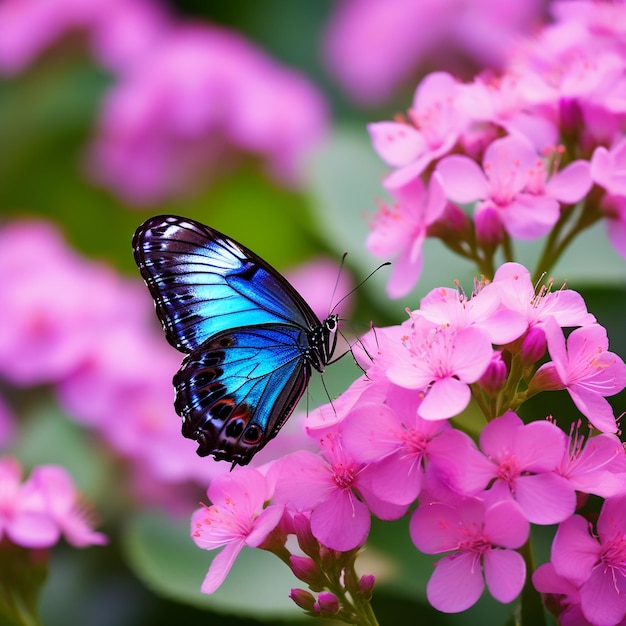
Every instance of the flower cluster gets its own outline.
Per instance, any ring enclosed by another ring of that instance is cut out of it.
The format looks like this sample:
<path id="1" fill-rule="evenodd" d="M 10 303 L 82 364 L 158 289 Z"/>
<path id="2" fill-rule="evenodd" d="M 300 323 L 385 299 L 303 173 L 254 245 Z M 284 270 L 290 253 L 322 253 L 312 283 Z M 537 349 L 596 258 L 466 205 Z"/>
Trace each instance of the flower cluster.
<path id="1" fill-rule="evenodd" d="M 531 240 L 550 235 L 538 264 L 539 272 L 548 272 L 575 236 L 599 220 L 605 220 L 609 239 L 619 254 L 626 256 L 625 226 L 626 196 L 621 170 L 626 150 L 623 119 L 626 109 L 620 88 L 608 90 L 610 85 L 622 85 L 626 79 L 626 61 L 623 48 L 624 5 L 620 3 L 561 2 L 551 6 L 557 22 L 517 49 L 502 73 L 488 72 L 462 83 L 446 72 L 433 72 L 420 83 L 407 116 L 368 125 L 374 149 L 394 171 L 385 178 L 384 187 L 394 200 L 391 205 L 384 203 L 373 221 L 368 243 L 371 253 L 385 258 L 399 253 L 387 291 L 393 297 L 405 296 L 418 280 L 422 267 L 421 250 L 425 236 L 436 237 L 456 253 L 474 262 L 486 276 L 494 275 L 494 255 L 500 251 L 511 261 L 513 239 Z"/>
<path id="2" fill-rule="evenodd" d="M 297 184 L 299 159 L 323 136 L 327 123 L 326 105 L 321 94 L 311 82 L 297 72 L 282 66 L 241 36 L 222 28 L 199 23 L 187 23 L 170 16 L 157 2 L 145 0 L 93 0 L 84 3 L 73 0 L 9 0 L 0 6 L 0 73 L 11 74 L 22 70 L 48 47 L 68 33 L 84 32 L 93 56 L 113 74 L 115 80 L 104 101 L 94 143 L 89 151 L 89 168 L 94 179 L 134 204 L 150 204 L 188 194 L 207 182 L 207 172 L 218 173 L 241 152 L 260 157 L 270 174 L 283 184 Z"/>
<path id="3" fill-rule="evenodd" d="M 92 516 L 89 509 L 82 503 L 69 473 L 62 467 L 50 465 L 36 467 L 26 481 L 22 483 L 22 468 L 14 458 L 0 456 L 0 539 L 8 539 L 12 544 L 28 548 L 47 548 L 56 544 L 62 535 L 72 546 L 81 547 L 106 544 L 107 540 L 106 536 L 92 530 Z"/>
<path id="4" fill-rule="evenodd" d="M 204 547 L 259 545 L 280 525 L 280 516 L 299 519 L 298 539 L 305 531 L 327 550 L 348 554 L 365 544 L 373 515 L 386 521 L 411 514 L 410 535 L 416 547 L 426 554 L 449 553 L 439 561 L 426 591 L 432 606 L 448 613 L 465 610 L 476 602 L 485 588 L 502 603 L 518 597 L 526 578 L 526 564 L 518 551 L 528 540 L 530 525 L 572 524 L 576 520 L 577 494 L 593 494 L 611 500 L 626 495 L 626 453 L 615 433 L 618 427 L 606 398 L 626 388 L 626 365 L 607 345 L 606 332 L 587 311 L 581 295 L 568 289 L 535 293 L 528 269 L 511 262 L 500 267 L 492 282 L 478 284 L 471 298 L 453 289 L 434 289 L 402 325 L 373 330 L 352 350 L 366 372 L 343 396 L 309 416 L 306 429 L 319 451 L 300 450 L 256 471 L 254 478 L 265 485 L 253 487 L 250 477 L 224 477 L 230 486 L 227 511 L 219 507 L 224 498 L 208 490 L 213 506 L 194 515 L 194 537 Z M 566 388 L 578 408 L 601 433 L 582 439 L 575 428 L 569 438 L 554 421 L 523 422 L 516 412 L 525 401 L 539 392 Z M 488 421 L 480 435 L 478 447 L 469 435 L 450 424 L 451 417 L 461 421 L 472 398 Z M 212 564 L 209 580 L 223 579 L 226 556 Z M 269 541 L 269 548 L 279 554 L 286 549 L 283 542 Z M 578 327 L 565 338 L 563 327 Z M 626 517 L 614 523 L 626 525 Z M 340 601 L 337 610 L 346 608 Z"/>

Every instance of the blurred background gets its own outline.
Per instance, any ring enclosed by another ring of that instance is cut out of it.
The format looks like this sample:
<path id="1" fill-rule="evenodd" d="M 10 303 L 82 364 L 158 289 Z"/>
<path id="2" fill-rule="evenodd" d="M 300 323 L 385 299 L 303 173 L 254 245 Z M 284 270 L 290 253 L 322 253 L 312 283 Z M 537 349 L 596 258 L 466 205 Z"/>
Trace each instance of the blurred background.
<path id="1" fill-rule="evenodd" d="M 42 463 L 64 464 L 98 513 L 111 545 L 79 551 L 62 545 L 55 548 L 41 606 L 43 621 L 49 626 L 71 623 L 90 625 L 239 624 L 302 622 L 298 610 L 286 596 L 297 581 L 271 554 L 244 550 L 223 587 L 211 597 L 198 592 L 212 555 L 197 549 L 189 539 L 188 516 L 204 498 L 209 479 L 229 467 L 195 456 L 195 444 L 180 436 L 180 420 L 173 411 L 171 379 L 182 358 L 164 340 L 148 294 L 134 265 L 130 244 L 134 229 L 152 214 L 171 213 L 195 218 L 239 240 L 292 278 L 321 317 L 379 263 L 365 249 L 369 218 L 375 213 L 386 168 L 371 148 L 365 125 L 407 110 L 419 79 L 432 70 L 446 70 L 467 81 L 482 69 L 498 70 L 512 44 L 549 20 L 549 3 L 542 0 L 323 0 L 312 2 L 285 0 L 210 2 L 198 0 L 0 0 L 0 445 L 29 468 Z M 428 607 L 424 590 L 434 561 L 412 549 L 405 520 L 375 525 L 360 568 L 378 576 L 373 605 L 382 623 L 406 623 L 408 614 L 429 624 L 502 623 L 510 609 L 486 598 L 462 616 L 443 616 Z M 474 269 L 428 240 L 423 277 L 410 297 L 392 303 L 385 294 L 386 270 L 381 270 L 344 305 L 351 333 L 402 321 L 430 288 L 458 279 L 471 290 Z M 626 353 L 621 310 L 626 303 L 623 264 L 607 266 L 602 236 L 586 240 L 558 265 L 608 331 L 614 352 Z M 325 378 L 332 395 L 340 392 L 361 373 L 347 357 L 331 368 Z M 301 445 L 305 405 L 274 442 L 273 456 Z M 308 407 L 328 401 L 319 381 L 312 382 Z M 349 253 L 332 301 L 342 252 Z"/>

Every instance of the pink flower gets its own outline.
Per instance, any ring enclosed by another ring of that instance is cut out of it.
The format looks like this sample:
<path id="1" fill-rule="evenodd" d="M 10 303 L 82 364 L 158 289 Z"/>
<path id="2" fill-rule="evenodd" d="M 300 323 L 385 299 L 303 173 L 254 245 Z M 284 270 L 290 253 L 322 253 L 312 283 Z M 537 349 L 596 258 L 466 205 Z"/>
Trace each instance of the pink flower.
<path id="1" fill-rule="evenodd" d="M 546 181 L 544 165 L 530 141 L 520 136 L 509 136 L 492 142 L 484 153 L 482 171 L 475 161 L 465 156 L 455 155 L 444 158 L 436 167 L 442 178 L 442 183 L 448 198 L 462 204 L 479 201 L 476 207 L 476 214 L 488 209 L 497 211 L 504 227 L 511 236 L 523 239 L 534 239 L 548 233 L 559 218 L 560 212 L 559 202 L 572 203 L 583 197 L 590 187 L 588 167 L 580 163 L 572 164 Z"/>
<path id="2" fill-rule="evenodd" d="M 444 72 L 435 72 L 427 76 L 420 84 L 415 93 L 413 105 L 408 114 L 411 125 L 397 122 L 381 122 L 368 125 L 375 151 L 390 165 L 400 169 L 387 177 L 384 184 L 387 189 L 393 191 L 404 186 L 420 175 L 431 162 L 450 151 L 467 123 L 457 104 L 459 84 L 451 75 Z"/>
<path id="3" fill-rule="evenodd" d="M 571 434 L 569 448 L 565 453 L 558 469 L 557 473 L 567 479 L 577 491 L 596 495 L 606 498 L 626 493 L 626 453 L 623 445 L 617 436 L 610 434 L 602 434 L 585 438 L 579 435 L 580 422 Z"/>
<path id="4" fill-rule="evenodd" d="M 318 440 L 323 457 L 304 450 L 286 456 L 278 463 L 279 477 L 276 483 L 275 501 L 284 503 L 289 510 L 310 513 L 312 535 L 325 546 L 334 550 L 347 551 L 361 546 L 367 538 L 370 528 L 370 510 L 383 519 L 395 519 L 405 513 L 406 507 L 383 501 L 378 496 L 372 487 L 372 473 L 364 473 L 365 466 L 351 457 L 344 448 L 340 436 L 335 432 L 329 431 Z"/>
<path id="5" fill-rule="evenodd" d="M 595 626 L 614 626 L 626 617 L 626 543 L 624 529 L 626 525 L 626 497 L 622 497 L 606 499 L 597 522 L 597 537 L 589 535 L 589 523 L 581 516 L 575 515 L 559 525 L 552 547 L 551 559 L 557 574 L 571 581 L 579 587 L 581 609 L 586 619 Z"/>
<path id="6" fill-rule="evenodd" d="M 432 448 L 430 443 L 451 426 L 445 421 L 427 421 L 417 416 L 417 408 L 421 400 L 420 395 L 414 391 L 392 386 L 388 393 L 386 404 L 359 402 L 346 416 L 341 425 L 342 439 L 346 450 L 358 461 L 364 464 L 372 474 L 370 488 L 381 499 L 401 505 L 411 504 L 420 494 Z"/>
<path id="7" fill-rule="evenodd" d="M 415 322 L 414 329 L 394 351 L 394 362 L 387 368 L 387 377 L 394 383 L 402 387 L 421 390 L 427 392 L 417 412 L 422 418 L 432 420 L 447 419 L 456 415 L 465 409 L 471 398 L 469 384 L 477 381 L 486 370 L 491 360 L 492 346 L 486 334 L 477 328 L 468 327 L 457 330 L 450 327 L 434 328 L 428 323 L 419 323 Z"/>
<path id="8" fill-rule="evenodd" d="M 107 538 L 104 534 L 91 530 L 93 515 L 88 507 L 83 503 L 70 475 L 63 467 L 50 465 L 36 467 L 27 482 L 23 486 L 23 497 L 29 502 L 31 506 L 35 505 L 45 511 L 57 526 L 58 532 L 62 533 L 70 544 L 76 547 L 85 547 L 91 545 L 101 545 L 107 543 Z"/>
<path id="9" fill-rule="evenodd" d="M 585 415 L 594 426 L 603 432 L 616 432 L 617 427 L 611 406 L 605 398 L 621 391 L 626 385 L 626 366 L 620 357 L 608 350 L 608 341 L 606 330 L 597 323 L 574 330 L 566 340 L 561 329 L 556 321 L 548 319 L 545 325 L 548 347 L 552 361 L 540 367 L 530 385 L 530 390 L 555 389 L 566 389 L 579 410 Z"/>
<path id="10" fill-rule="evenodd" d="M 141 61 L 114 86 L 106 98 L 91 156 L 92 172 L 98 180 L 136 203 L 149 204 L 174 196 L 191 192 L 207 182 L 207 172 L 214 175 L 233 162 L 235 154 L 241 150 L 264 157 L 272 175 L 284 182 L 295 183 L 299 158 L 320 139 L 326 128 L 326 109 L 321 95 L 304 77 L 279 65 L 251 44 L 234 33 L 214 27 L 198 26 L 178 27 L 162 38 L 157 49 Z"/>
<path id="11" fill-rule="evenodd" d="M 18 462 L 10 457 L 2 457 L 0 461 L 0 537 L 6 535 L 13 543 L 29 548 L 47 548 L 57 543 L 62 533 L 73 546 L 80 547 L 97 544 L 103 544 L 107 542 L 105 535 L 92 531 L 88 510 L 79 504 L 78 494 L 70 476 L 64 468 L 50 465 L 35 468 L 30 477 L 24 484 L 20 484 L 22 471 Z"/>
<path id="12" fill-rule="evenodd" d="M 0 299 L 2 306 L 0 329 L 0 374 L 18 385 L 27 385 L 60 381 L 85 362 L 98 344 L 97 338 L 107 327 L 124 319 L 130 322 L 137 320 L 142 311 L 148 311 L 148 301 L 139 289 L 138 281 L 131 283 L 122 280 L 109 268 L 86 261 L 70 250 L 54 227 L 44 222 L 23 222 L 11 223 L 0 230 L 0 271 L 6 278 L 0 285 Z"/>
<path id="13" fill-rule="evenodd" d="M 469 495 L 480 495 L 492 502 L 514 500 L 530 522 L 538 524 L 552 524 L 560 522 L 574 512 L 576 501 L 574 489 L 564 478 L 556 473 L 565 452 L 566 437 L 558 427 L 548 421 L 538 421 L 525 424 L 511 411 L 487 424 L 480 436 L 480 446 L 484 455 L 479 454 L 470 438 L 458 432 L 453 440 L 448 441 L 450 434 L 441 437 L 438 445 L 447 444 L 447 459 L 445 450 L 438 458 L 437 473 L 457 492 Z M 488 491 L 482 491 L 489 485 Z"/>
<path id="14" fill-rule="evenodd" d="M 503 307 L 501 301 L 501 292 L 492 285 L 486 285 L 469 298 L 455 289 L 440 287 L 432 290 L 420 301 L 420 309 L 412 314 L 424 318 L 435 324 L 442 326 L 450 326 L 457 329 L 468 327 L 478 328 L 489 337 L 491 343 L 502 345 L 506 344 L 520 337 L 526 329 L 527 323 L 525 317 L 521 312 Z"/>
<path id="15" fill-rule="evenodd" d="M 481 595 L 486 584 L 489 591 L 499 602 L 509 603 L 520 593 L 524 583 L 526 572 L 524 560 L 515 550 L 525 543 L 529 534 L 529 524 L 514 502 L 500 502 L 489 506 L 477 499 L 466 499 L 454 506 L 436 502 L 420 506 L 412 516 L 410 526 L 411 539 L 420 551 L 429 554 L 454 551 L 439 560 L 427 586 L 427 598 L 436 609 L 448 613 L 463 611 L 475 604 Z"/>
<path id="16" fill-rule="evenodd" d="M 535 589 L 541 593 L 545 604 L 558 619 L 560 626 L 594 626 L 583 616 L 580 604 L 579 587 L 566 577 L 558 575 L 552 563 L 544 563 L 533 572 L 532 579 Z"/>
<path id="17" fill-rule="evenodd" d="M 399 298 L 409 293 L 421 274 L 423 258 L 422 247 L 427 234 L 427 228 L 442 216 L 446 203 L 445 197 L 437 176 L 432 176 L 427 189 L 418 177 L 395 192 L 398 201 L 391 206 L 382 204 L 371 225 L 371 230 L 366 243 L 368 248 L 375 256 L 386 259 L 397 256 L 391 270 L 391 275 L 386 289 L 390 297 Z"/>
<path id="18" fill-rule="evenodd" d="M 561 289 L 551 292 L 548 288 L 542 287 L 537 293 L 530 276 L 530 272 L 523 266 L 517 263 L 504 263 L 495 273 L 493 282 L 501 291 L 500 295 L 502 303 L 505 307 L 522 313 L 526 318 L 529 326 L 543 326 L 548 319 L 554 318 L 561 327 L 576 326 L 583 326 L 595 323 L 595 317 L 588 313 L 584 300 L 577 292 L 569 289 Z"/>
<path id="19" fill-rule="evenodd" d="M 203 593 L 212 594 L 223 582 L 243 546 L 259 547 L 279 522 L 283 514 L 284 506 L 272 504 L 265 509 L 265 502 L 271 498 L 271 486 L 264 475 L 252 468 L 243 468 L 238 471 L 230 474 L 219 476 L 213 480 L 207 492 L 211 505 L 205 506 L 194 513 L 191 522 L 191 536 L 198 547 L 208 550 L 224 547 L 212 561 L 208 572 L 201 587 Z"/>
<path id="20" fill-rule="evenodd" d="M 11 74 L 21 71 L 46 49 L 67 33 L 77 30 L 86 33 L 93 53 L 105 66 L 118 70 L 125 69 L 153 47 L 167 24 L 165 12 L 157 3 L 139 0 L 50 0 L 43 2 L 37 0 L 5 0 L 0 6 L 0 72 Z"/>

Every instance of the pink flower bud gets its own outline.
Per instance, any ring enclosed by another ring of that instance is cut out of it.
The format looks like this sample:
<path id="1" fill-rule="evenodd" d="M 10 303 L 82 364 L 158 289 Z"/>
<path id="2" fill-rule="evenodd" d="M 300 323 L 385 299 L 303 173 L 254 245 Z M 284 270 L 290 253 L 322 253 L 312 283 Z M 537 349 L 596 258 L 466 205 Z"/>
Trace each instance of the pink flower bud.
<path id="1" fill-rule="evenodd" d="M 491 360 L 485 372 L 479 380 L 479 384 L 488 395 L 494 395 L 501 389 L 505 382 L 508 374 L 508 369 L 506 364 L 502 358 L 502 353 L 495 349 L 492 354 Z"/>
<path id="2" fill-rule="evenodd" d="M 319 594 L 318 599 L 314 605 L 314 610 L 317 612 L 322 612 L 330 614 L 334 614 L 338 612 L 339 608 L 339 602 L 337 598 L 333 593 L 327 592 L 323 592 Z"/>
<path id="3" fill-rule="evenodd" d="M 367 599 L 371 599 L 372 593 L 373 588 L 375 583 L 375 576 L 371 574 L 367 574 L 362 576 L 359 580 L 359 589 L 363 596 Z"/>
<path id="4" fill-rule="evenodd" d="M 477 211 L 474 217 L 476 236 L 477 241 L 484 246 L 496 246 L 502 241 L 504 231 L 500 217 L 496 209 L 491 204 L 487 204 L 479 211 Z"/>
<path id="5" fill-rule="evenodd" d="M 539 361 L 544 355 L 546 351 L 546 338 L 543 329 L 536 326 L 531 328 L 522 342 L 521 352 L 522 362 L 525 367 L 531 366 Z"/>
<path id="6" fill-rule="evenodd" d="M 298 606 L 306 611 L 314 611 L 317 604 L 313 595 L 309 592 L 303 589 L 297 588 L 292 588 L 289 596 L 295 603 Z"/>
<path id="7" fill-rule="evenodd" d="M 291 568 L 295 576 L 310 586 L 321 585 L 323 586 L 323 578 L 318 566 L 316 564 L 311 558 L 291 555 L 289 559 Z"/>

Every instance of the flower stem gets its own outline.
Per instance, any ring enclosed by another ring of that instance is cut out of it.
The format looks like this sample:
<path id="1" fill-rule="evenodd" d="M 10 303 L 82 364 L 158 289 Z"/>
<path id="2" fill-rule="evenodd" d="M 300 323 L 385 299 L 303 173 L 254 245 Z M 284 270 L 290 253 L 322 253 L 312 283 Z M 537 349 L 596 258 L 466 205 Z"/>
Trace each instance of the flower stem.
<path id="1" fill-rule="evenodd" d="M 535 568 L 533 552 L 530 537 L 520 550 L 526 564 L 527 576 L 521 595 L 521 613 L 520 626 L 546 626 L 546 619 L 540 594 L 535 589 L 532 583 L 532 574 Z"/>

